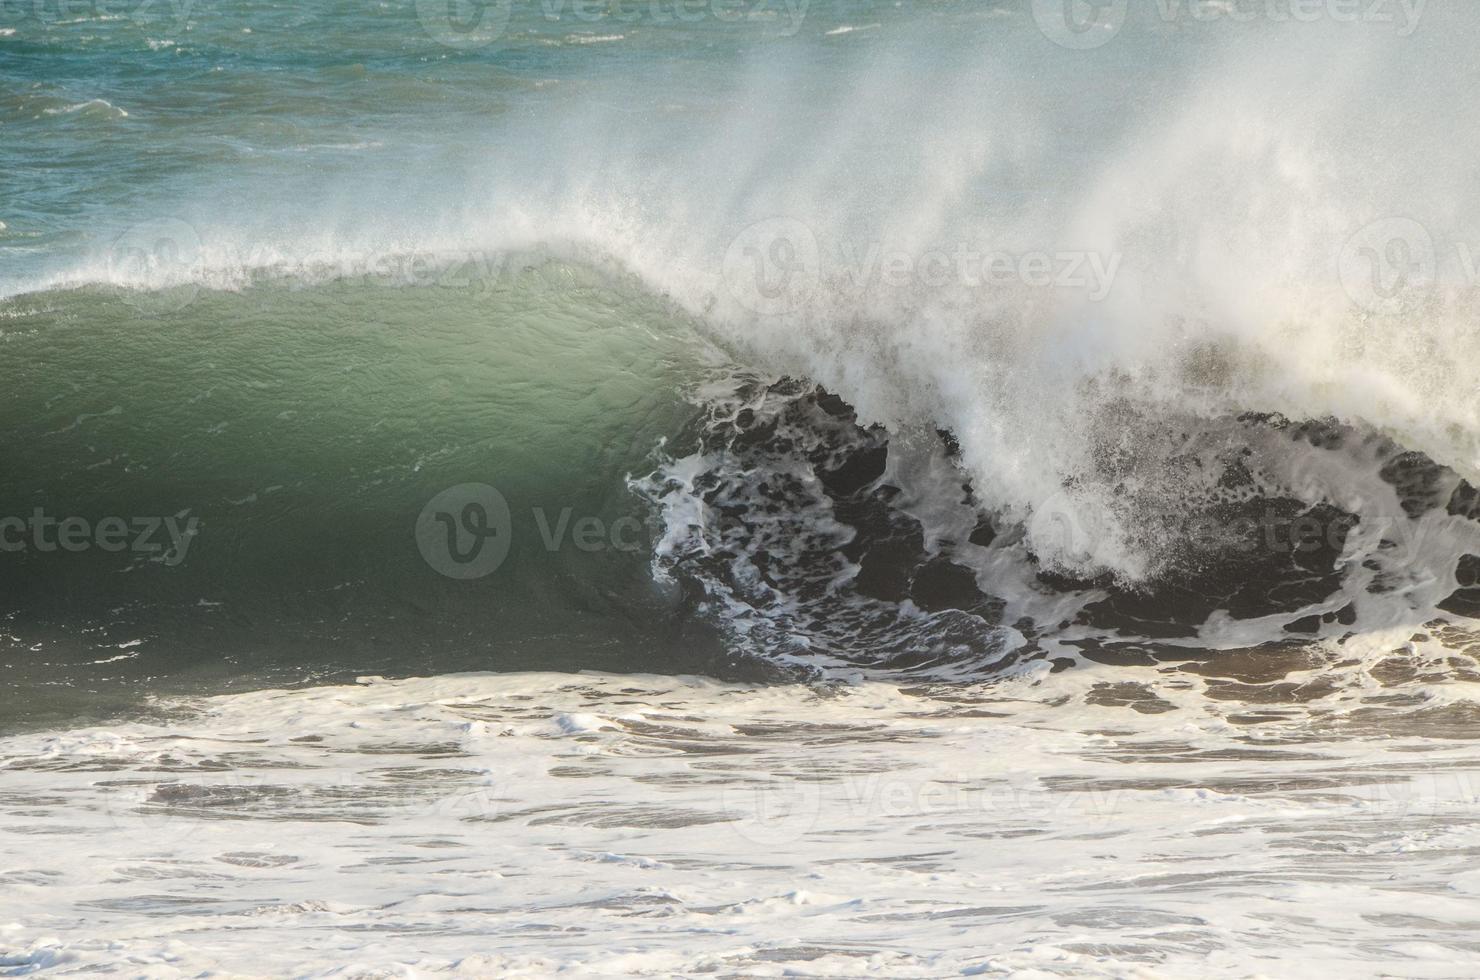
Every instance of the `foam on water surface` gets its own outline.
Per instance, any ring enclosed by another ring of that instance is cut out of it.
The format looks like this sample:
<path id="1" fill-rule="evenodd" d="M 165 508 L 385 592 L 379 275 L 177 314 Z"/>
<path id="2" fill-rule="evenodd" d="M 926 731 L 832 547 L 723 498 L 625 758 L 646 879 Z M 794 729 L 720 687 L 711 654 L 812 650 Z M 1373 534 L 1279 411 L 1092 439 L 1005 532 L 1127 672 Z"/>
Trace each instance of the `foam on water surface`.
<path id="1" fill-rule="evenodd" d="M 1066 40 L 1043 15 L 1087 3 L 767 4 L 740 17 L 657 22 L 654 5 L 492 5 L 476 31 L 451 34 L 432 3 L 151 5 L 123 14 L 11 7 L 0 60 L 0 383 L 8 403 L 0 514 L 167 515 L 206 522 L 183 568 L 137 555 L 27 553 L 0 567 L 0 674 L 14 706 L 0 725 L 0 974 L 861 976 L 1468 975 L 1478 973 L 1476 680 L 1480 680 L 1480 349 L 1475 341 L 1478 117 L 1464 109 L 1480 18 L 1465 4 L 1387 5 L 1394 18 L 1234 16 L 1231 5 L 1130 4 L 1127 22 Z M 449 489 L 495 484 L 520 519 L 503 574 L 471 587 L 417 551 L 417 515 Z M 541 546 L 534 524 L 568 509 L 573 519 L 659 520 L 629 551 Z M 1242 519 L 1321 529 L 1309 551 L 1240 539 Z M 1006 255 L 1014 274 L 987 285 L 958 254 Z M 144 693 L 200 696 L 134 710 Z"/>
<path id="2" fill-rule="evenodd" d="M 1292 700 L 1275 685 L 1209 699 L 1193 673 L 1165 671 L 1037 676 L 993 687 L 740 686 L 687 677 L 533 674 L 467 675 L 219 697 L 170 707 L 172 718 L 96 730 L 17 736 L 0 743 L 0 961 L 8 973 L 299 976 L 420 975 L 1035 976 L 1451 975 L 1480 965 L 1471 935 L 1480 883 L 1469 858 L 1480 841 L 1480 762 L 1463 705 L 1402 708 L 1375 691 Z"/>

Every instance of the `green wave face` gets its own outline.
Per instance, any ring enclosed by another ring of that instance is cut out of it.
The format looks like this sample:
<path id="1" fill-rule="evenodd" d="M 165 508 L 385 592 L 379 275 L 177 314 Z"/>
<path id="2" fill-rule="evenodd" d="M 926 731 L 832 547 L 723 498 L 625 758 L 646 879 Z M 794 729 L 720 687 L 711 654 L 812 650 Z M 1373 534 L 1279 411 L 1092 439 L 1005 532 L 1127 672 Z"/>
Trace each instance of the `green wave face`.
<path id="1" fill-rule="evenodd" d="M 237 293 L 143 294 L 83 290 L 18 297 L 0 306 L 0 389 L 4 394 L 0 441 L 13 449 L 0 474 L 0 517 L 6 518 L 0 582 L 10 613 L 2 628 L 8 683 L 34 691 L 104 688 L 117 679 L 316 679 L 347 673 L 395 673 L 488 667 L 569 669 L 615 665 L 621 650 L 638 644 L 655 668 L 680 667 L 691 644 L 666 640 L 666 601 L 651 584 L 648 514 L 625 483 L 691 412 L 679 394 L 704 352 L 689 327 L 658 302 L 592 270 L 546 261 L 518 267 L 491 287 L 392 288 L 367 279 L 300 288 L 279 281 Z"/>

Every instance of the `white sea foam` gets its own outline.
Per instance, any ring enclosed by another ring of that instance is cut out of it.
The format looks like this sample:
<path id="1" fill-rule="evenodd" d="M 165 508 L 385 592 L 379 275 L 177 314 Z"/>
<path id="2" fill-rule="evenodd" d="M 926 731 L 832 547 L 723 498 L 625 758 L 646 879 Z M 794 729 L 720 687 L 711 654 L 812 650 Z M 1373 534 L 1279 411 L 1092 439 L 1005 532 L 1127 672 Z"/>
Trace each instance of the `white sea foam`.
<path id="1" fill-rule="evenodd" d="M 1045 976 L 1466 975 L 1480 972 L 1470 933 L 1480 889 L 1480 757 L 1474 749 L 1474 630 L 1428 625 L 1480 531 L 1441 507 L 1402 527 L 1397 581 L 1385 577 L 1383 526 L 1363 524 L 1345 542 L 1343 593 L 1287 615 L 1240 620 L 1216 612 L 1194 637 L 1158 642 L 1155 666 L 1057 668 L 1051 657 L 1092 636 L 1075 615 L 1099 592 L 1051 593 L 1035 578 L 1040 566 L 1142 577 L 1156 565 L 1144 518 L 1211 492 L 1200 464 L 1234 441 L 1256 455 L 1255 486 L 1379 517 L 1402 507 L 1360 445 L 1320 453 L 1232 420 L 1248 410 L 1343 419 L 1476 476 L 1480 372 L 1466 244 L 1480 243 L 1472 165 L 1477 120 L 1448 111 L 1433 91 L 1466 92 L 1479 16 L 1458 5 L 1430 10 L 1424 33 L 1398 41 L 1323 24 L 1255 24 L 1172 49 L 1156 31 L 1093 55 L 1050 48 L 1025 17 L 987 10 L 1002 44 L 871 32 L 868 45 L 768 46 L 731 85 L 605 85 L 598 110 L 585 78 L 560 79 L 538 110 L 457 129 L 414 167 L 390 145 L 350 171 L 230 169 L 219 185 L 172 180 L 86 254 L 3 291 L 82 285 L 243 288 L 277 276 L 322 283 L 371 274 L 387 256 L 444 261 L 532 248 L 631 270 L 754 369 L 818 380 L 891 430 L 887 477 L 930 550 L 949 547 L 1005 605 L 995 650 L 1025 657 L 982 687 L 971 663 L 890 684 L 825 654 L 794 659 L 860 680 L 850 685 L 748 687 L 699 679 L 546 674 L 470 675 L 243 694 L 170 705 L 164 719 L 0 738 L 0 972 L 362 976 L 388 971 L 500 976 L 596 975 Z M 698 452 L 667 461 L 663 559 L 705 547 L 712 459 Z M 800 570 L 824 594 L 857 570 L 839 551 L 851 532 L 818 498 L 813 508 L 761 519 L 803 524 L 829 564 Z M 1436 251 L 1422 288 L 1392 289 L 1401 270 L 1361 229 L 1416 218 Z M 923 272 L 918 259 L 961 246 L 1013 256 L 1018 278 L 990 290 Z M 981 507 L 1021 525 L 1025 538 L 966 548 L 977 510 L 933 439 L 936 425 L 952 431 Z M 1351 600 L 1354 636 L 1317 638 L 1290 650 L 1243 651 L 1297 615 L 1332 614 Z M 1024 258 L 1099 257 L 1095 288 L 1032 285 Z M 783 560 L 753 550 L 728 567 L 760 591 Z M 460 138 L 488 140 L 474 164 L 449 170 L 442 153 Z M 906 642 L 937 624 L 907 601 L 895 609 Z M 1014 625 L 1020 616 L 1064 627 L 1033 649 Z M 756 634 L 770 624 L 735 598 L 725 621 Z M 260 206 L 221 213 L 223 187 Z M 884 271 L 899 256 L 915 263 L 900 282 Z M 768 473 L 726 473 L 741 491 Z M 700 401 L 722 410 L 729 392 L 713 388 Z M 774 472 L 809 477 L 799 459 Z"/>
<path id="2" fill-rule="evenodd" d="M 624 40 L 626 35 L 620 34 L 600 34 L 576 33 L 565 36 L 565 43 L 581 45 L 591 44 L 606 43 Z"/>
<path id="3" fill-rule="evenodd" d="M 1470 860 L 1480 829 L 1480 762 L 1469 739 L 1406 733 L 1378 691 L 1337 690 L 1307 706 L 1265 697 L 1205 698 L 1193 674 L 1144 672 L 1093 678 L 1077 671 L 1004 688 L 743 687 L 696 679 L 589 675 L 469 675 L 221 697 L 196 704 L 197 717 L 0 739 L 6 793 L 0 805 L 0 960 L 11 971 L 342 976 L 368 968 L 475 976 L 622 975 L 1057 976 L 1448 975 L 1480 968 L 1465 929 L 1480 891 Z M 1326 737 L 1309 728 L 1312 715 L 1337 727 Z"/>
<path id="4" fill-rule="evenodd" d="M 43 115 L 70 115 L 79 113 L 92 114 L 106 117 L 125 118 L 129 115 L 127 111 L 116 106 L 104 99 L 93 99 L 88 101 L 43 109 Z"/>

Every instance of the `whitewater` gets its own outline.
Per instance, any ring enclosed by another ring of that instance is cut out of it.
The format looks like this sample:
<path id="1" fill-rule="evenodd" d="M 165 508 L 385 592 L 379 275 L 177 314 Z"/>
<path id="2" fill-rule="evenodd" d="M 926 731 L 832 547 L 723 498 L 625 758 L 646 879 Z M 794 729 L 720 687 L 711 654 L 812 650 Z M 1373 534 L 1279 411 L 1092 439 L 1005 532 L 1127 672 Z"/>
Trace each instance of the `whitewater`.
<path id="1" fill-rule="evenodd" d="M 1480 203 L 1471 163 L 1480 121 L 1466 101 L 1480 14 L 1460 5 L 1101 2 L 380 3 L 0 4 L 0 931 L 0 975 L 257 976 L 1465 976 L 1477 973 L 1480 643 Z"/>

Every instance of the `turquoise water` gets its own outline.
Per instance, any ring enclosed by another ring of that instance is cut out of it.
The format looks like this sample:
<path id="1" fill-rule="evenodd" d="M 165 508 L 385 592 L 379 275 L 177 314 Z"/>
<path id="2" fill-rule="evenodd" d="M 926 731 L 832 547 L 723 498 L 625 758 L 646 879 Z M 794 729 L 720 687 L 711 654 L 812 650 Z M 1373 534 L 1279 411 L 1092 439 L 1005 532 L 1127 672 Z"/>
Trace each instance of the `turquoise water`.
<path id="1" fill-rule="evenodd" d="M 1480 115 L 1473 100 L 1480 6 L 1415 0 L 455 0 L 0 0 L 0 974 L 358 976 L 1475 976 L 1480 712 Z"/>
<path id="2" fill-rule="evenodd" d="M 1206 5 L 1113 4 L 1069 30 L 1078 5 L 997 2 L 881 3 L 151 3 L 0 4 L 0 519 L 5 679 L 29 712 L 107 711 L 154 690 L 201 690 L 492 667 L 854 677 L 860 669 L 960 679 L 1040 659 L 1064 670 L 1109 647 L 1121 661 L 1318 643 L 1467 616 L 1475 562 L 1474 485 L 1480 477 L 1480 355 L 1473 324 L 1476 188 L 1462 147 L 1480 145 L 1480 119 L 1430 95 L 1463 90 L 1480 19 L 1462 10 L 1392 6 L 1388 20 L 1219 15 Z M 1315 556 L 1246 548 L 1239 520 L 1269 529 L 1316 521 Z"/>
<path id="3" fill-rule="evenodd" d="M 499 193 L 499 169 L 543 156 L 542 147 L 506 134 L 575 109 L 600 111 L 617 120 L 663 110 L 694 118 L 729 102 L 720 90 L 748 50 L 808 46 L 842 10 L 794 23 L 751 4 L 737 4 L 738 19 L 701 16 L 691 23 L 639 6 L 636 25 L 616 6 L 521 3 L 497 39 L 465 49 L 441 44 L 435 14 L 419 16 L 417 3 L 142 3 L 63 5 L 28 0 L 7 5 L 0 23 L 0 114 L 7 136 L 0 150 L 4 280 L 13 283 L 33 270 L 66 267 L 64 258 L 85 255 L 137 221 L 170 218 L 263 232 L 228 243 L 243 252 L 271 248 L 298 235 L 367 229 L 383 237 L 457 217 Z M 303 227 L 305 209 L 333 226 Z"/>

